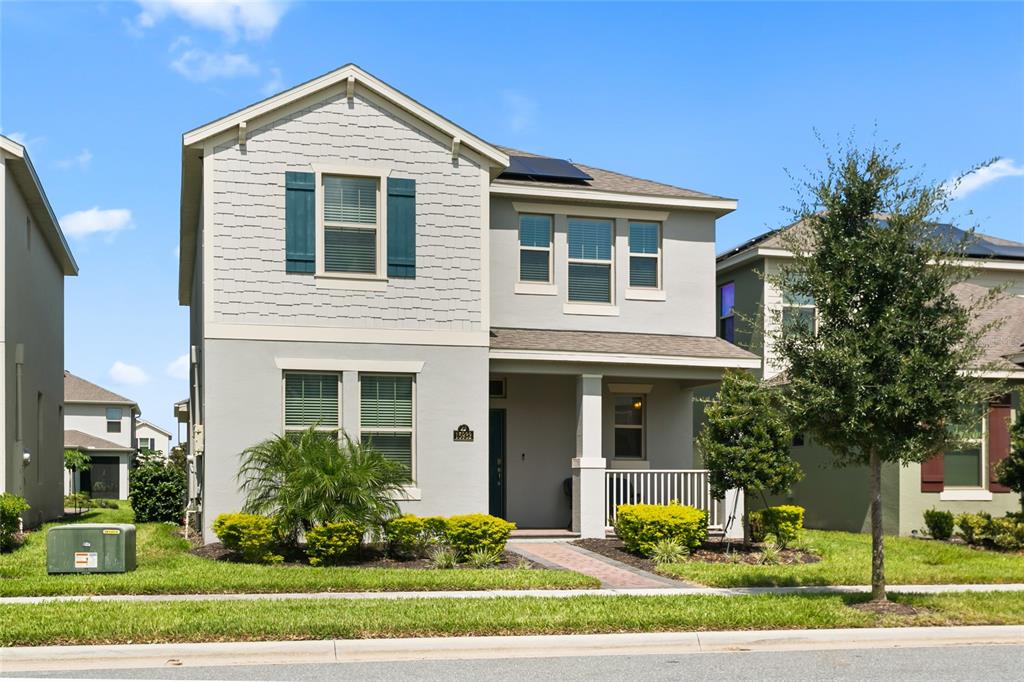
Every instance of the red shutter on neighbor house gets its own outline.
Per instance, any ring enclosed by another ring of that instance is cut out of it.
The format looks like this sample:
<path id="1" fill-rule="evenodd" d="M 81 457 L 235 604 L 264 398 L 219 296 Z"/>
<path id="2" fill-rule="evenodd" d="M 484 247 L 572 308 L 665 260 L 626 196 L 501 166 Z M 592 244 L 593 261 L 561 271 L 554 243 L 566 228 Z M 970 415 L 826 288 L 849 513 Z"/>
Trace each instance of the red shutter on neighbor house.
<path id="1" fill-rule="evenodd" d="M 1007 394 L 991 401 L 989 406 L 988 421 L 988 450 L 989 472 L 989 491 L 994 492 L 1009 492 L 1010 488 L 995 481 L 995 467 L 997 463 L 1009 455 L 1010 447 L 1009 421 L 1012 413 L 1011 396 Z"/>
<path id="2" fill-rule="evenodd" d="M 944 485 L 944 457 L 943 453 L 938 453 L 930 459 L 921 463 L 921 492 L 942 492 Z"/>

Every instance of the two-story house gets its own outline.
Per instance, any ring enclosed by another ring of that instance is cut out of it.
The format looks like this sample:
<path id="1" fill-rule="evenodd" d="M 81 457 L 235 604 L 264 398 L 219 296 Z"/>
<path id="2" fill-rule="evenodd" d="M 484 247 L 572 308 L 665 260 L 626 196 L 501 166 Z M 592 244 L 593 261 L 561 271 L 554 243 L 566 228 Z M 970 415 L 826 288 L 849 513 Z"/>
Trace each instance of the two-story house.
<path id="1" fill-rule="evenodd" d="M 140 451 L 147 450 L 154 452 L 160 452 L 166 457 L 170 455 L 171 443 L 172 434 L 164 429 L 146 420 L 138 419 L 135 430 L 136 434 L 135 442 L 136 444 L 136 449 Z"/>
<path id="2" fill-rule="evenodd" d="M 24 497 L 30 506 L 21 519 L 28 528 L 63 514 L 62 491 L 63 453 L 60 439 L 63 417 L 62 374 L 64 361 L 64 277 L 77 275 L 77 266 L 24 145 L 0 135 L 0 213 L 4 222 L 4 236 L 0 247 L 0 401 L 0 491 Z"/>
<path id="3" fill-rule="evenodd" d="M 95 498 L 127 499 L 129 490 L 129 470 L 136 451 L 138 418 L 141 414 L 138 404 L 134 401 L 65 371 L 64 376 L 64 448 L 80 450 L 91 457 L 91 466 L 87 471 L 68 473 L 65 478 L 65 490 L 84 492 Z"/>
<path id="4" fill-rule="evenodd" d="M 401 507 L 418 515 L 490 512 L 532 528 L 572 528 L 585 536 L 604 535 L 610 500 L 658 496 L 708 506 L 706 476 L 693 468 L 693 389 L 718 380 L 725 367 L 759 367 L 757 357 L 717 337 L 714 305 L 715 219 L 735 209 L 734 200 L 492 145 L 351 64 L 191 131 L 183 135 L 179 302 L 190 307 L 192 357 L 189 417 L 205 539 L 215 516 L 242 507 L 237 479 L 240 452 L 262 439 L 313 425 L 367 441 L 410 471 Z"/>
<path id="5" fill-rule="evenodd" d="M 883 522 L 886 532 L 908 534 L 923 527 L 923 511 L 932 508 L 961 512 L 987 511 L 996 516 L 1019 509 L 1019 497 L 993 479 L 993 466 L 1009 453 L 1008 425 L 1020 408 L 1020 388 L 1024 379 L 1024 244 L 978 233 L 962 264 L 973 272 L 969 281 L 956 286 L 956 294 L 967 304 L 978 299 L 992 287 L 1005 285 L 1006 297 L 984 312 L 979 325 L 1002 319 L 1003 324 L 983 337 L 983 368 L 963 368 L 967 371 L 988 372 L 991 378 L 1005 384 L 1010 392 L 979 409 L 973 426 L 976 440 L 961 450 L 941 454 L 925 463 L 901 467 L 886 464 L 883 468 Z M 787 294 L 763 275 L 775 275 L 791 257 L 780 232 L 799 228 L 799 224 L 762 234 L 720 255 L 717 260 L 717 313 L 720 337 L 762 355 L 761 375 L 767 379 L 777 378 L 785 369 L 770 341 L 779 324 L 816 324 L 815 301 Z M 867 467 L 834 468 L 832 453 L 805 434 L 797 434 L 790 452 L 804 469 L 805 479 L 795 486 L 788 500 L 805 507 L 808 527 L 857 531 L 870 528 Z M 952 225 L 936 225 L 936 231 L 956 243 L 964 233 Z"/>

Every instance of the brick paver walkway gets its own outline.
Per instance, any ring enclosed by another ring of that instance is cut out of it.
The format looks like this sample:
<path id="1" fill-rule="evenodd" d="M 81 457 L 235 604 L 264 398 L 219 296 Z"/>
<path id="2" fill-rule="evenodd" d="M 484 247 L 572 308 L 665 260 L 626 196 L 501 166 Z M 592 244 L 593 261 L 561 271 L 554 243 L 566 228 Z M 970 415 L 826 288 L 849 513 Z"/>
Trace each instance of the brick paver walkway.
<path id="1" fill-rule="evenodd" d="M 652 574 L 578 548 L 566 542 L 553 541 L 523 543 L 509 542 L 507 546 L 509 550 L 549 565 L 578 572 L 599 579 L 603 588 L 665 588 L 678 587 L 679 583 Z"/>

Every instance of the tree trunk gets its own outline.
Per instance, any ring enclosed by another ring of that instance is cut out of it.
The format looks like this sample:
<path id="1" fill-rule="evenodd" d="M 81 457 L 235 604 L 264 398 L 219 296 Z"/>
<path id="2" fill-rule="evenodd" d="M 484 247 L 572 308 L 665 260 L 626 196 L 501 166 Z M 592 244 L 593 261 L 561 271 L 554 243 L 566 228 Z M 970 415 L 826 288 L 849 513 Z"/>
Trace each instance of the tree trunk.
<path id="1" fill-rule="evenodd" d="M 885 583 L 884 566 L 884 554 L 882 516 L 881 481 L 882 467 L 881 460 L 877 452 L 873 451 L 870 454 L 870 486 L 871 504 L 870 509 L 872 540 L 872 547 L 871 596 L 873 601 L 883 601 L 887 599 Z"/>

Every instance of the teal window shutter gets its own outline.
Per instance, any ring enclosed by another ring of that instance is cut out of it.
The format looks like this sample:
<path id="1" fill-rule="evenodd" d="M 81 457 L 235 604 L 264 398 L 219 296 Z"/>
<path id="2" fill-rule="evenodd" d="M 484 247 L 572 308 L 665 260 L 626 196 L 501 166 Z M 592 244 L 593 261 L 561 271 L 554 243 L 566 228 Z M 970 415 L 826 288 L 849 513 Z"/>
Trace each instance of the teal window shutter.
<path id="1" fill-rule="evenodd" d="M 306 172 L 285 172 L 286 198 L 285 207 L 286 249 L 286 272 L 311 273 L 315 272 L 315 174 Z"/>
<path id="2" fill-rule="evenodd" d="M 414 278 L 416 266 L 416 181 L 412 179 L 389 178 L 387 186 L 387 271 L 388 277 L 403 278 Z"/>

